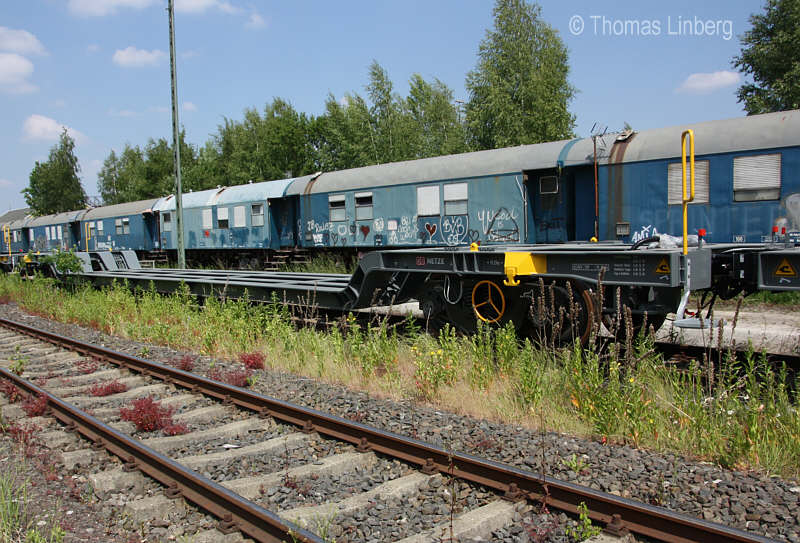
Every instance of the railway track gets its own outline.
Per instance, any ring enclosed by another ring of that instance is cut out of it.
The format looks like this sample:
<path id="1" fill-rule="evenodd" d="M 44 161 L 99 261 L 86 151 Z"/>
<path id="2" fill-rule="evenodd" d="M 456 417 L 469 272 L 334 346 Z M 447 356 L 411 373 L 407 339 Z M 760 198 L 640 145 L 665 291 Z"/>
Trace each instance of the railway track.
<path id="1" fill-rule="evenodd" d="M 573 514 L 585 502 L 592 520 L 609 526 L 612 531 L 625 531 L 666 542 L 770 541 L 764 538 L 463 453 L 458 453 L 355 422 L 271 398 L 170 367 L 36 329 L 3 319 L 0 324 L 7 329 L 1 337 L 6 352 L 22 353 L 30 359 L 24 376 L 37 379 L 39 386 L 0 367 L 0 373 L 30 395 L 46 397 L 50 414 L 65 426 L 47 437 L 50 444 L 60 450 L 66 468 L 94 462 L 103 448 L 121 460 L 112 467 L 91 476 L 96 492 L 102 494 L 128 487 L 147 488 L 152 495 L 130 506 L 143 519 L 153 513 L 161 515 L 175 508 L 173 499 L 182 497 L 218 518 L 222 531 L 238 530 L 258 541 L 321 541 L 314 531 L 327 536 L 333 520 L 342 529 L 337 540 L 362 538 L 366 533 L 377 539 L 419 541 L 448 534 L 452 526 L 456 538 L 486 537 L 497 524 L 513 523 L 519 512 L 538 503 Z M 137 431 L 118 419 L 119 408 L 128 398 L 157 395 L 162 403 L 182 406 L 175 418 L 189 433 L 164 438 Z M 422 526 L 380 526 L 380 516 L 373 513 L 398 502 L 420 506 L 437 503 Z M 111 379 L 127 384 L 129 391 L 95 399 L 84 395 L 91 382 Z M 206 442 L 204 454 L 184 454 L 190 443 Z M 448 507 L 447 494 L 461 498 L 470 507 Z M 75 371 L 79 364 L 98 364 L 97 371 L 85 375 Z M 132 470 L 138 470 L 161 484 L 162 492 Z M 243 437 L 237 447 L 225 448 L 223 441 Z M 53 357 L 64 349 L 77 353 L 73 358 Z M 328 482 L 344 482 L 343 488 L 331 491 Z M 94 410 L 93 417 L 78 405 Z M 84 440 L 67 433 L 76 431 Z"/>

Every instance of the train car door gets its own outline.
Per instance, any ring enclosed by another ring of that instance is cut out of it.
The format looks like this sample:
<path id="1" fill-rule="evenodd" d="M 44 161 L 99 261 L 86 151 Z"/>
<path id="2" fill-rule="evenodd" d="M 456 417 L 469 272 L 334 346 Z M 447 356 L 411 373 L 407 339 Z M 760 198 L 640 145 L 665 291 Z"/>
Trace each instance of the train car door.
<path id="1" fill-rule="evenodd" d="M 573 211 L 574 207 L 571 203 L 572 193 L 571 180 L 572 174 L 564 170 L 549 169 L 523 172 L 533 217 L 533 224 L 528 227 L 528 241 L 532 243 L 561 243 L 574 239 L 574 218 Z"/>
<path id="2" fill-rule="evenodd" d="M 298 196 L 288 196 L 288 197 L 268 199 L 268 209 L 270 229 L 270 246 L 274 249 L 285 247 L 295 247 L 299 245 L 298 218 L 297 210 L 298 204 Z"/>

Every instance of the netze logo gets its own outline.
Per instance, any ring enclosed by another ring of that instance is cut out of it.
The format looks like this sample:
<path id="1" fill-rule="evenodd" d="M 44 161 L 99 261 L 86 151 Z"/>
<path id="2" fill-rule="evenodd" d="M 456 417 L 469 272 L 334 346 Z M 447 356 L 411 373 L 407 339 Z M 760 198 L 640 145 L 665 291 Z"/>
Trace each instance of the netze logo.
<path id="1" fill-rule="evenodd" d="M 419 266 L 425 266 L 426 264 L 426 257 L 422 256 L 417 256 L 416 259 L 416 265 Z"/>

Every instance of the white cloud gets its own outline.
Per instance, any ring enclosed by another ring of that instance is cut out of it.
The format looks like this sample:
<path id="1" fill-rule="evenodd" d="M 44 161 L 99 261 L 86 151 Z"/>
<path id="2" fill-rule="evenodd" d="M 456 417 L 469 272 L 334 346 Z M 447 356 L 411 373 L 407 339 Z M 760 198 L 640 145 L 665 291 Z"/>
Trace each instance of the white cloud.
<path id="1" fill-rule="evenodd" d="M 193 102 L 189 101 L 184 101 L 183 106 L 183 110 L 185 111 L 189 111 L 194 112 L 192 111 L 197 111 L 197 107 Z"/>
<path id="2" fill-rule="evenodd" d="M 693 94 L 708 94 L 720 89 L 738 84 L 740 80 L 740 74 L 736 72 L 724 70 L 711 73 L 696 73 L 689 75 L 683 83 L 676 90 L 675 92 Z"/>
<path id="3" fill-rule="evenodd" d="M 245 27 L 249 28 L 254 29 L 262 28 L 266 26 L 266 23 L 263 17 L 257 12 L 253 12 L 248 19 L 247 24 L 246 22 Z"/>
<path id="4" fill-rule="evenodd" d="M 124 67 L 140 67 L 157 65 L 167 55 L 163 51 L 154 49 L 150 51 L 138 49 L 133 46 L 130 46 L 125 49 L 115 51 L 113 58 L 113 62 L 118 65 Z"/>
<path id="5" fill-rule="evenodd" d="M 24 54 L 40 54 L 42 55 L 47 53 L 43 45 L 34 35 L 27 31 L 11 29 L 6 27 L 0 26 L 0 50 Z"/>
<path id="6" fill-rule="evenodd" d="M 158 3 L 158 0 L 68 0 L 68 8 L 71 13 L 75 15 L 88 17 L 95 16 L 104 16 L 116 13 L 119 8 L 143 9 Z"/>
<path id="7" fill-rule="evenodd" d="M 98 44 L 89 44 L 87 47 L 87 52 L 92 53 L 98 52 L 100 48 Z"/>
<path id="8" fill-rule="evenodd" d="M 213 8 L 228 14 L 241 14 L 243 9 L 235 6 L 224 0 L 175 0 L 175 8 L 176 12 L 188 13 L 192 13 L 196 14 L 203 13 Z"/>
<path id="9" fill-rule="evenodd" d="M 23 124 L 23 141 L 28 142 L 50 142 L 57 141 L 64 127 L 66 127 L 69 135 L 77 142 L 82 142 L 87 139 L 82 133 L 70 127 L 67 127 L 53 119 L 42 115 L 34 114 L 26 119 Z"/>
<path id="10" fill-rule="evenodd" d="M 11 181 L 6 179 L 0 179 L 0 187 L 4 188 L 8 188 L 13 186 L 15 184 Z"/>
<path id="11" fill-rule="evenodd" d="M 13 94 L 22 94 L 34 92 L 39 89 L 28 80 L 34 70 L 33 64 L 26 58 L 14 53 L 0 53 L 0 91 Z"/>

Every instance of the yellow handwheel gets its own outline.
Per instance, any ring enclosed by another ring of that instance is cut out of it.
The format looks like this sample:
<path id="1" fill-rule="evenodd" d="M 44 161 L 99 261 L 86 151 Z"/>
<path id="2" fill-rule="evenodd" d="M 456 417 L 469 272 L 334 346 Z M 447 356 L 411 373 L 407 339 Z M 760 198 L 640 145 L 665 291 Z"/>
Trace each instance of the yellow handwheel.
<path id="1" fill-rule="evenodd" d="M 501 319 L 505 311 L 506 304 L 504 295 L 501 288 L 494 282 L 489 280 L 482 280 L 475 285 L 472 291 L 472 303 L 474 312 L 477 318 L 488 323 L 496 323 Z"/>

